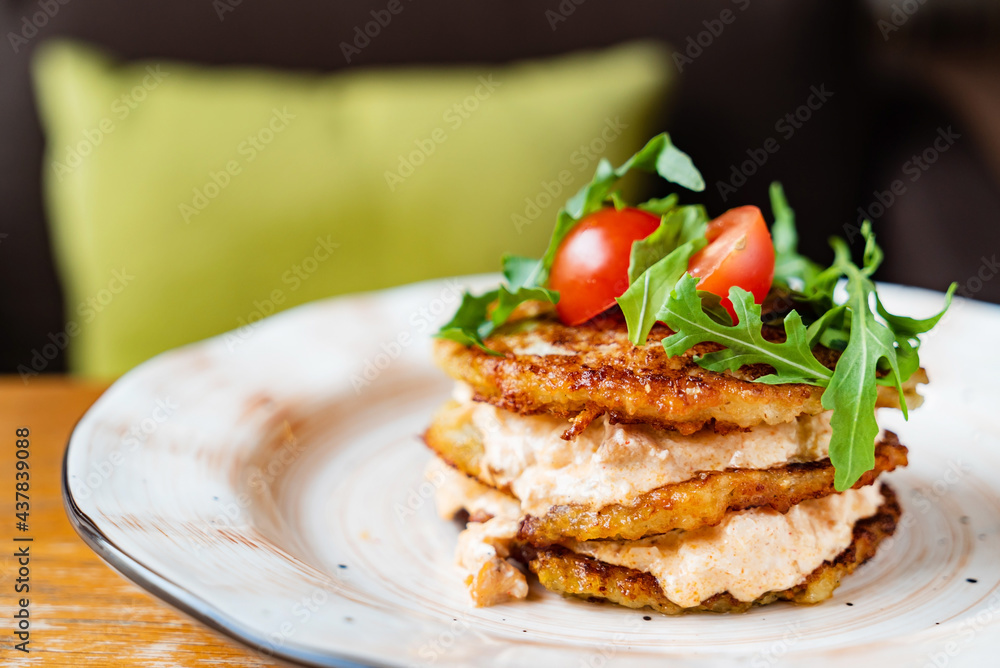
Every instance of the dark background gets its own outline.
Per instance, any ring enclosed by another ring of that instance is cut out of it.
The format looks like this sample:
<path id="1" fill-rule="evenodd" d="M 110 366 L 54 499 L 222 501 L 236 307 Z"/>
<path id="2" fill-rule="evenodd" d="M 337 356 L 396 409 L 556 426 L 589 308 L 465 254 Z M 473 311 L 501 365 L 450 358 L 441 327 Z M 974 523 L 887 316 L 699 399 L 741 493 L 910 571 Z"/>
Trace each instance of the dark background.
<path id="1" fill-rule="evenodd" d="M 614 44 L 637 37 L 665 40 L 681 53 L 727 8 L 738 17 L 699 54 L 684 66 L 666 127 L 691 152 L 709 184 L 705 199 L 712 213 L 747 202 L 764 204 L 769 181 L 781 179 L 797 213 L 804 252 L 824 261 L 830 256 L 825 240 L 832 234 L 851 234 L 861 206 L 870 211 L 888 259 L 877 278 L 942 290 L 954 279 L 964 295 L 1000 303 L 1000 281 L 993 281 L 993 257 L 1000 249 L 1000 4 L 993 0 L 904 2 L 807 0 L 629 0 L 612 3 L 595 0 L 508 0 L 490 3 L 465 0 L 401 0 L 414 8 L 395 16 L 382 35 L 347 63 L 339 46 L 386 1 L 327 1 L 173 0 L 158 3 L 135 0 L 41 0 L 55 15 L 15 53 L 8 33 L 21 33 L 24 18 L 42 11 L 38 1 L 0 0 L 0 235 L 0 372 L 12 372 L 63 327 L 61 292 L 49 249 L 40 185 L 43 142 L 28 74 L 32 51 L 44 40 L 66 35 L 100 44 L 124 58 L 174 58 L 210 64 L 253 64 L 324 71 L 385 65 L 501 62 Z M 725 202 L 716 187 L 771 136 L 781 147 Z M 784 138 L 774 124 L 808 100 L 812 86 L 834 93 L 792 137 Z M 939 132 L 949 128 L 960 137 L 923 172 L 908 161 L 932 147 Z M 888 193 L 897 179 L 906 190 L 879 213 L 877 193 Z M 46 370 L 64 370 L 61 357 Z"/>

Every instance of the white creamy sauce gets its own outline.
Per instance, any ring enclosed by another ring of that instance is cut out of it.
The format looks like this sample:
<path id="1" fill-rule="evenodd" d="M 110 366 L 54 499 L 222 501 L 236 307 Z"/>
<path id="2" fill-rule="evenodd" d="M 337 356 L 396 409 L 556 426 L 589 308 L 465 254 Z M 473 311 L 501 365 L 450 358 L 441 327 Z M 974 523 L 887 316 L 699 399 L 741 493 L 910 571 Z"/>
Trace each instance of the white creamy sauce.
<path id="1" fill-rule="evenodd" d="M 452 519 L 458 511 L 464 509 L 472 515 L 482 511 L 494 517 L 485 522 L 469 522 L 458 538 L 455 554 L 456 565 L 467 574 L 465 579 L 470 595 L 477 606 L 489 606 L 508 600 L 525 598 L 529 592 L 525 575 L 507 560 L 511 544 L 516 536 L 521 516 L 519 504 L 513 497 L 488 487 L 456 470 L 435 456 L 425 469 L 425 477 L 436 486 L 435 499 L 439 515 L 445 519 Z"/>
<path id="2" fill-rule="evenodd" d="M 515 519 L 521 516 L 520 506 L 517 500 L 509 495 L 486 486 L 455 469 L 439 458 L 435 456 L 427 465 L 424 476 L 435 486 L 435 501 L 438 512 L 442 519 L 452 520 L 459 511 L 465 509 L 471 515 L 484 513 L 496 517 Z"/>
<path id="3" fill-rule="evenodd" d="M 648 490 L 692 478 L 697 472 L 741 468 L 759 469 L 826 458 L 831 433 L 829 412 L 777 425 L 765 425 L 721 435 L 707 429 L 688 436 L 643 425 L 612 425 L 603 416 L 569 442 L 560 437 L 570 425 L 567 420 L 543 415 L 523 416 L 472 400 L 473 391 L 460 383 L 452 396 L 462 404 L 483 439 L 482 475 L 491 485 L 508 486 L 517 499 L 463 475 L 437 459 L 427 470 L 438 489 L 437 500 L 441 516 L 452 517 L 460 508 L 493 516 L 485 523 L 469 523 L 458 539 L 456 562 L 467 573 L 466 582 L 477 606 L 527 596 L 525 576 L 507 560 L 522 514 L 542 515 L 555 504 L 577 503 L 595 506 L 629 502 Z M 728 514 L 721 524 L 688 532 L 679 531 L 635 541 L 566 542 L 567 547 L 605 562 L 647 572 L 656 577 L 667 598 L 688 608 L 726 590 L 740 601 L 751 601 L 769 591 L 793 588 L 826 560 L 831 560 L 851 544 L 854 523 L 875 513 L 883 501 L 877 485 L 800 503 L 784 515 L 764 507 Z"/>
<path id="4" fill-rule="evenodd" d="M 483 565 L 494 558 L 506 558 L 509 554 L 509 549 L 511 542 L 516 536 L 519 521 L 496 517 L 483 523 L 470 522 L 465 530 L 459 535 L 456 553 L 456 561 L 458 565 L 471 573 L 477 573 Z"/>
<path id="5" fill-rule="evenodd" d="M 456 551 L 457 565 L 467 573 L 466 582 L 471 597 L 477 606 L 489 606 L 505 601 L 525 598 L 529 591 L 525 575 L 508 560 L 510 546 L 517 532 L 518 522 L 497 517 L 482 523 L 471 523 L 459 536 Z"/>
<path id="6" fill-rule="evenodd" d="M 611 424 L 605 415 L 595 420 L 584 432 L 568 442 L 560 437 L 571 426 L 567 420 L 544 415 L 522 416 L 484 403 L 471 401 L 471 390 L 461 384 L 454 392 L 455 399 L 465 405 L 476 428 L 481 432 L 484 446 L 482 465 L 484 480 L 499 487 L 507 485 L 521 501 L 524 512 L 541 516 L 553 505 L 576 503 L 600 506 L 628 502 L 657 487 L 689 479 L 701 471 L 717 471 L 732 468 L 764 469 L 793 462 L 814 461 L 827 457 L 830 434 L 830 411 L 777 425 L 760 425 L 745 432 L 735 431 L 724 435 L 707 428 L 689 436 L 644 425 Z"/>
<path id="7" fill-rule="evenodd" d="M 796 586 L 825 561 L 833 559 L 851 544 L 855 522 L 873 515 L 884 500 L 876 485 L 799 503 L 784 514 L 763 507 L 728 514 L 721 524 L 686 532 L 680 531 L 634 541 L 568 541 L 564 544 L 575 552 L 615 565 L 627 567 L 652 574 L 670 600 L 681 606 L 692 607 L 719 593 L 728 592 L 741 601 L 752 601 L 769 591 L 782 590 Z M 456 562 L 467 574 L 466 581 L 474 601 L 480 606 L 527 596 L 527 584 L 523 574 L 506 560 L 516 535 L 520 517 L 514 502 L 496 505 L 494 518 L 484 523 L 470 523 L 457 539 Z M 455 503 L 472 510 L 483 496 L 501 494 L 454 471 L 442 480 L 442 515 L 452 514 Z M 451 468 L 439 461 L 435 466 Z"/>
<path id="8" fill-rule="evenodd" d="M 739 601 L 752 601 L 767 592 L 794 587 L 826 560 L 831 560 L 851 544 L 855 521 L 874 515 L 884 499 L 875 485 L 797 504 L 785 515 L 769 509 L 754 509 L 729 514 L 720 525 L 687 532 L 676 532 L 635 541 L 592 541 L 568 545 L 575 551 L 609 563 L 651 573 L 671 601 L 685 607 L 694 606 L 716 594 L 728 591 Z"/>

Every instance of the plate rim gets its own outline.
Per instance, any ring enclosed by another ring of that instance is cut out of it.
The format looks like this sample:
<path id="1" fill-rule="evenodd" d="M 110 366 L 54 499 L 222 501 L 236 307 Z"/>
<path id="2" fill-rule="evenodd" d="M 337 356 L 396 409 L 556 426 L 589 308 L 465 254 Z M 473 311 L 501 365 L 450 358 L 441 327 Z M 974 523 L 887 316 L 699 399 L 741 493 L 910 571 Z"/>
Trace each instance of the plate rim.
<path id="1" fill-rule="evenodd" d="M 161 574 L 118 546 L 76 502 L 69 484 L 69 468 L 70 451 L 85 419 L 112 388 L 164 357 L 207 344 L 226 335 L 222 333 L 167 350 L 143 362 L 116 379 L 91 407 L 77 420 L 68 436 L 61 467 L 60 484 L 64 509 L 73 529 L 93 552 L 114 571 L 170 607 L 241 647 L 267 659 L 320 668 L 394 668 L 402 664 L 388 663 L 376 657 L 358 656 L 342 649 L 315 651 L 288 641 L 277 648 L 260 634 L 226 614 L 222 609 L 203 600 L 188 587 Z M 271 321 L 292 313 L 309 310 L 318 304 L 343 299 L 370 297 L 381 293 L 449 280 L 458 281 L 468 288 L 499 276 L 491 273 L 443 277 L 380 289 L 345 294 L 309 302 L 286 310 L 265 319 Z M 944 296 L 941 291 L 916 286 L 878 282 L 879 287 L 885 286 L 906 292 L 916 292 Z M 969 298 L 961 298 L 971 306 L 1000 314 L 1000 305 Z"/>
<path id="2" fill-rule="evenodd" d="M 319 653 L 304 649 L 295 650 L 292 643 L 286 643 L 282 647 L 271 649 L 273 645 L 215 607 L 203 601 L 186 587 L 162 575 L 118 547 L 76 503 L 69 485 L 68 468 L 70 446 L 80 424 L 81 417 L 72 428 L 63 456 L 60 481 L 64 509 L 72 527 L 87 546 L 106 564 L 121 576 L 169 606 L 216 632 L 267 658 L 322 668 L 368 668 L 374 666 L 392 668 L 390 664 L 373 663 L 367 658 L 353 656 L 339 651 L 335 654 L 327 652 Z"/>

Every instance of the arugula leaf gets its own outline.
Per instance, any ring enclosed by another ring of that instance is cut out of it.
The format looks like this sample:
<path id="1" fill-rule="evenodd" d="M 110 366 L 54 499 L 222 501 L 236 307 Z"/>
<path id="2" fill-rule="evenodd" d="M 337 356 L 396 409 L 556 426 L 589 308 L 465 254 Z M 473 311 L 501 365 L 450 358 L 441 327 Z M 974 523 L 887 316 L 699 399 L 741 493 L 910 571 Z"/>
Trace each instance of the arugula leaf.
<path id="1" fill-rule="evenodd" d="M 944 308 L 936 315 L 923 319 L 915 319 L 892 314 L 887 311 L 876 293 L 875 298 L 877 312 L 888 324 L 894 333 L 901 378 L 905 383 L 919 368 L 919 352 L 920 343 L 919 335 L 927 332 L 937 324 L 950 306 L 953 297 L 958 284 L 953 282 L 946 293 Z M 885 379 L 879 379 L 880 385 Z"/>
<path id="2" fill-rule="evenodd" d="M 776 372 L 756 380 L 767 384 L 790 383 L 805 383 L 824 386 L 829 382 L 832 372 L 820 363 L 811 352 L 805 327 L 795 310 L 785 317 L 786 341 L 782 343 L 768 341 L 762 336 L 761 307 L 754 302 L 752 294 L 736 286 L 731 288 L 729 296 L 740 322 L 729 326 L 718 323 L 703 312 L 702 303 L 696 291 L 698 279 L 687 274 L 677 284 L 675 290 L 656 317 L 676 332 L 662 341 L 664 349 L 669 356 L 680 356 L 699 343 L 713 342 L 726 346 L 723 350 L 703 356 L 696 361 L 701 367 L 714 371 L 736 371 L 746 364 L 769 364 Z"/>
<path id="3" fill-rule="evenodd" d="M 498 303 L 491 315 L 491 321 L 494 326 L 500 326 L 506 321 L 517 306 L 526 301 L 546 301 L 553 304 L 558 302 L 559 296 L 558 292 L 540 287 L 531 287 L 521 286 L 512 292 L 507 286 L 501 285 L 498 289 Z"/>
<path id="4" fill-rule="evenodd" d="M 538 270 L 537 266 L 541 260 L 511 254 L 507 253 L 502 256 L 501 261 L 503 274 L 509 285 L 515 289 L 524 286 L 533 284 L 532 276 L 536 275 Z"/>
<path id="5" fill-rule="evenodd" d="M 862 225 L 862 235 L 865 241 L 862 270 L 863 276 L 871 277 L 881 264 L 884 258 L 884 253 L 876 242 L 870 221 L 865 220 Z M 835 238 L 830 241 L 838 258 L 843 257 L 851 257 L 846 242 L 839 238 Z M 845 275 L 848 273 L 845 268 Z M 852 261 L 850 265 L 854 266 Z"/>
<path id="6" fill-rule="evenodd" d="M 702 303 L 702 308 L 707 315 L 718 323 L 726 326 L 730 326 L 734 324 L 729 313 L 722 304 L 722 297 L 713 293 L 699 290 L 697 293 Z"/>
<path id="7" fill-rule="evenodd" d="M 667 133 L 661 133 L 653 138 L 638 152 L 614 172 L 619 179 L 633 168 L 656 173 L 666 180 L 698 193 L 706 189 L 704 180 L 688 155 L 675 147 Z"/>
<path id="8" fill-rule="evenodd" d="M 794 212 L 789 206 L 780 182 L 775 181 L 770 184 L 769 193 L 774 221 L 771 229 L 771 233 L 776 256 L 797 254 L 798 235 L 795 223 Z"/>
<path id="9" fill-rule="evenodd" d="M 849 488 L 866 472 L 874 467 L 874 443 L 879 431 L 875 416 L 877 393 L 876 380 L 879 362 L 884 360 L 889 368 L 889 382 L 897 387 L 904 416 L 907 412 L 893 330 L 877 320 L 869 304 L 876 287 L 868 275 L 878 264 L 880 252 L 871 233 L 868 222 L 862 227 L 866 238 L 866 260 L 864 268 L 859 268 L 849 260 L 849 249 L 842 239 L 833 239 L 837 262 L 846 276 L 848 298 L 844 305 L 851 311 L 850 338 L 837 364 L 832 378 L 822 397 L 822 407 L 833 411 L 831 422 L 830 458 L 835 468 L 835 490 L 842 491 Z"/>
<path id="10" fill-rule="evenodd" d="M 697 239 L 704 239 L 708 221 L 708 216 L 703 207 L 699 205 L 676 207 L 662 216 L 660 226 L 646 238 L 634 242 L 631 249 L 629 269 L 629 280 L 632 284 L 651 266 L 684 243 Z"/>
<path id="11" fill-rule="evenodd" d="M 489 353 L 499 355 L 500 353 L 493 351 L 485 346 L 483 339 L 491 333 L 494 327 L 493 323 L 488 316 L 489 306 L 498 298 L 499 290 L 493 290 L 479 296 L 475 296 L 468 292 L 463 293 L 462 301 L 451 320 L 447 323 L 436 333 L 435 337 L 456 341 L 464 345 L 475 345 Z"/>
<path id="12" fill-rule="evenodd" d="M 693 190 L 704 190 L 704 180 L 687 155 L 675 147 L 665 132 L 651 140 L 620 167 L 614 168 L 605 158 L 599 162 L 592 180 L 572 197 L 558 213 L 555 226 L 548 247 L 540 260 L 511 255 L 503 256 L 503 272 L 508 284 L 479 297 L 466 294 L 455 318 L 438 332 L 437 336 L 480 347 L 491 352 L 482 341 L 508 319 L 517 306 L 526 301 L 537 300 L 558 303 L 559 294 L 545 287 L 556 252 L 566 236 L 583 217 L 603 207 L 609 198 L 617 209 L 626 206 L 619 193 L 613 189 L 617 182 L 633 169 L 655 172 L 665 179 Z M 675 207 L 678 196 L 672 195 L 665 198 L 646 202 L 647 209 L 667 216 Z M 674 234 L 684 242 L 693 231 L 690 212 L 685 212 L 676 231 L 672 227 L 662 235 Z M 498 302 L 491 313 L 484 300 L 489 294 Z M 659 256 L 653 257 L 657 251 L 650 246 L 646 265 L 651 265 Z"/>
<path id="13" fill-rule="evenodd" d="M 792 301 L 808 307 L 803 314 L 794 309 L 784 316 L 785 341 L 775 343 L 764 338 L 761 310 L 751 294 L 735 286 L 728 295 L 739 320 L 734 323 L 721 304 L 721 297 L 697 290 L 698 279 L 686 273 L 690 257 L 707 243 L 705 233 L 708 217 L 701 206 L 678 206 L 678 195 L 650 200 L 638 208 L 661 217 L 660 226 L 648 237 L 631 245 L 628 288 L 617 300 L 627 320 L 630 342 L 642 345 L 657 320 L 663 321 L 675 332 L 661 342 L 668 356 L 681 355 L 703 341 L 721 344 L 721 350 L 696 358 L 698 365 L 716 372 L 736 372 L 745 365 L 767 364 L 775 371 L 755 381 L 765 383 L 803 383 L 823 387 L 822 405 L 832 412 L 831 460 L 836 470 L 835 489 L 843 492 L 874 466 L 874 441 L 879 430 L 874 416 L 878 385 L 896 387 L 905 418 L 907 411 L 902 385 L 919 367 L 919 337 L 937 324 L 950 305 L 957 285 L 949 287 L 942 312 L 922 320 L 894 315 L 884 308 L 871 277 L 884 259 L 868 221 L 861 226 L 865 243 L 860 266 L 853 261 L 848 244 L 833 238 L 834 262 L 826 269 L 799 254 L 795 218 L 779 183 L 773 183 L 769 191 L 774 220 L 771 230 L 775 254 L 775 285 L 789 290 Z M 660 134 L 618 168 L 601 159 L 591 182 L 575 194 L 557 214 L 555 228 L 541 260 L 509 255 L 502 258 L 505 284 L 479 297 L 466 293 L 454 317 L 436 335 L 489 351 L 483 341 L 510 317 L 519 304 L 532 299 L 557 303 L 559 294 L 545 287 L 554 257 L 566 236 L 581 219 L 611 202 L 618 209 L 626 206 L 615 186 L 632 169 L 655 172 L 665 179 L 696 191 L 704 190 L 704 181 L 688 156 L 674 147 L 667 134 Z M 819 362 L 812 351 L 817 344 L 843 351 L 833 371 Z M 846 279 L 846 302 L 834 294 L 840 280 Z"/>
<path id="14" fill-rule="evenodd" d="M 802 276 L 803 263 L 796 270 L 814 304 L 827 304 L 826 310 L 806 329 L 797 311 L 791 311 L 784 319 L 786 341 L 773 344 L 762 337 L 761 310 L 750 294 L 735 286 L 729 293 L 740 322 L 728 327 L 712 321 L 694 290 L 698 280 L 688 275 L 681 279 L 657 317 L 676 332 L 662 342 L 668 355 L 678 355 L 707 340 L 726 347 L 696 360 L 699 365 L 710 370 L 735 372 L 744 365 L 766 363 L 776 372 L 756 380 L 765 383 L 804 383 L 825 387 L 821 405 L 832 411 L 830 457 L 835 469 L 835 490 L 845 491 L 874 466 L 874 442 L 879 430 L 875 417 L 878 384 L 896 388 L 905 418 L 907 413 L 902 384 L 919 366 L 919 336 L 937 324 L 950 304 L 956 285 L 948 290 L 944 311 L 921 320 L 892 315 L 882 305 L 871 277 L 882 261 L 883 252 L 876 242 L 869 221 L 861 226 L 865 243 L 862 266 L 854 264 L 847 242 L 837 238 L 830 240 L 835 256 L 833 266 Z M 789 212 L 782 209 L 783 196 L 777 189 L 776 252 L 794 253 L 794 238 L 787 230 Z M 811 350 L 817 343 L 843 350 L 833 372 L 818 362 Z M 847 300 L 841 304 L 833 303 L 833 289 L 841 276 L 846 278 Z"/>
<path id="15" fill-rule="evenodd" d="M 643 203 L 637 205 L 637 209 L 656 215 L 663 216 L 676 206 L 679 200 L 679 196 L 675 193 L 673 193 L 664 198 L 653 198 Z"/>
<path id="16" fill-rule="evenodd" d="M 691 256 L 707 244 L 705 233 L 708 221 L 708 217 L 703 207 L 696 205 L 673 208 L 662 216 L 660 226 L 646 238 L 632 242 L 628 274 L 629 286 L 622 296 L 616 299 L 626 319 L 630 341 L 635 345 L 644 344 L 649 333 L 656 321 L 656 315 L 665 302 L 676 283 L 685 274 Z"/>
<path id="17" fill-rule="evenodd" d="M 515 308 L 525 301 L 538 300 L 553 303 L 558 301 L 558 293 L 535 285 L 534 280 L 541 260 L 506 254 L 502 257 L 503 273 L 508 283 L 477 297 L 466 291 L 463 295 L 463 300 L 453 318 L 438 331 L 435 337 L 453 340 L 466 345 L 475 345 L 491 354 L 501 354 L 485 346 L 483 340 L 508 319 Z M 489 307 L 495 300 L 497 305 L 490 314 Z"/>
<path id="18" fill-rule="evenodd" d="M 846 342 L 849 337 L 848 328 L 845 322 L 845 316 L 846 306 L 842 305 L 830 309 L 808 327 L 807 332 L 808 341 L 811 347 L 818 344 L 842 350 L 846 346 Z M 832 345 L 837 335 L 845 341 L 843 346 Z"/>
<path id="19" fill-rule="evenodd" d="M 690 257 L 707 243 L 704 237 L 692 239 L 680 245 L 642 272 L 641 276 L 630 284 L 625 293 L 616 299 L 626 319 L 630 342 L 634 345 L 644 344 L 651 329 L 658 319 L 658 314 L 680 278 L 686 274 Z"/>
<path id="20" fill-rule="evenodd" d="M 554 230 L 542 259 L 535 281 L 540 285 L 544 284 L 559 247 L 566 236 L 583 217 L 600 209 L 611 194 L 616 183 L 633 169 L 656 173 L 666 180 L 699 192 L 704 190 L 705 182 L 688 155 L 676 148 L 667 133 L 661 133 L 650 140 L 646 145 L 619 167 L 615 168 L 604 158 L 599 161 L 593 179 L 573 196 L 558 213 Z M 666 200 L 654 200 L 654 207 L 664 205 Z"/>
<path id="21" fill-rule="evenodd" d="M 497 304 L 489 317 L 494 327 L 500 326 L 506 321 L 517 306 L 526 301 L 535 300 L 557 303 L 559 298 L 558 292 L 536 285 L 535 278 L 538 274 L 539 260 L 509 254 L 505 254 L 502 258 L 503 273 L 509 285 L 501 285 L 497 290 Z M 488 336 L 491 331 L 481 336 Z"/>
<path id="22" fill-rule="evenodd" d="M 771 233 L 775 254 L 775 263 L 774 280 L 796 290 L 804 292 L 810 288 L 821 271 L 821 266 L 797 252 L 798 240 L 794 212 L 789 206 L 780 183 L 774 182 L 770 184 L 769 192 L 774 222 L 771 229 Z"/>
<path id="23" fill-rule="evenodd" d="M 557 213 L 556 221 L 549 244 L 538 265 L 537 272 L 534 277 L 535 282 L 544 284 L 548 279 L 549 272 L 559 247 L 572 228 L 580 221 L 567 211 L 568 204 Z"/>
<path id="24" fill-rule="evenodd" d="M 914 338 L 921 334 L 926 333 L 937 324 L 949 308 L 959 283 L 952 283 L 945 294 L 945 304 L 942 310 L 933 316 L 923 319 L 917 319 L 894 315 L 887 311 L 876 294 L 876 306 L 879 314 L 892 328 L 896 334 Z"/>

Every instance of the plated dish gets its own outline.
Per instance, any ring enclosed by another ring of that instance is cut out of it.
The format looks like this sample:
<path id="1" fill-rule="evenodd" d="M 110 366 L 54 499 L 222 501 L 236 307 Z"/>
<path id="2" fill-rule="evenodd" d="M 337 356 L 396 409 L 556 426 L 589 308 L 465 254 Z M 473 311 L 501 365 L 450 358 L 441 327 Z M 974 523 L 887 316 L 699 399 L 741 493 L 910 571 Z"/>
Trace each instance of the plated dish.
<path id="1" fill-rule="evenodd" d="M 871 277 L 884 258 L 868 220 L 859 229 L 861 263 L 856 264 L 847 240 L 832 238 L 834 261 L 826 268 L 798 253 L 794 214 L 777 182 L 770 188 L 771 229 L 758 206 L 739 206 L 712 219 L 699 204 L 682 204 L 678 193 L 630 206 L 615 188 L 631 170 L 651 172 L 694 193 L 704 189 L 704 180 L 688 156 L 661 133 L 617 169 L 602 160 L 593 177 L 558 213 L 550 244 L 540 259 L 503 256 L 504 283 L 484 294 L 466 292 L 452 319 L 437 334 L 436 361 L 457 382 L 453 398 L 437 413 L 423 439 L 436 456 L 427 474 L 440 482 L 437 504 L 442 517 L 467 520 L 455 553 L 475 606 L 527 598 L 526 566 L 552 592 L 670 614 L 689 612 L 740 612 L 779 601 L 814 604 L 828 600 L 844 578 L 873 557 L 896 530 L 903 513 L 895 492 L 880 476 L 908 464 L 908 452 L 893 432 L 880 432 L 874 416 L 878 409 L 899 408 L 905 417 L 922 402 L 917 389 L 929 379 L 918 358 L 921 341 L 943 317 L 958 285 L 953 283 L 938 314 L 917 319 L 887 311 Z"/>
<path id="2" fill-rule="evenodd" d="M 994 410 L 1000 398 L 995 381 L 1000 352 L 984 344 L 983 333 L 1000 329 L 1000 308 L 958 299 L 921 350 L 921 363 L 934 373 L 922 406 L 904 423 L 900 415 L 886 415 L 883 427 L 907 435 L 911 464 L 887 476 L 905 512 L 900 525 L 876 558 L 845 581 L 827 603 L 806 609 L 781 603 L 736 615 L 664 616 L 563 598 L 532 582 L 527 601 L 475 609 L 452 561 L 460 526 L 440 520 L 433 503 L 435 487 L 422 473 L 431 456 L 419 442 L 430 415 L 451 396 L 452 384 L 433 364 L 429 334 L 448 318 L 463 289 L 482 291 L 496 284 L 498 277 L 428 283 L 310 305 L 271 318 L 241 339 L 220 337 L 160 356 L 123 377 L 83 417 L 69 442 L 63 474 L 68 513 L 83 537 L 109 564 L 166 602 L 262 653 L 309 665 L 443 666 L 596 665 L 602 664 L 699 666 L 772 665 L 856 666 L 922 665 L 943 654 L 951 666 L 987 665 L 999 650 L 1000 528 L 1000 423 Z M 881 285 L 879 290 L 889 311 L 928 315 L 940 309 L 942 294 Z M 173 406 L 166 420 L 156 421 L 157 405 Z M 144 436 L 136 448 L 128 438 L 136 426 Z M 364 331 L 346 324 L 365 321 Z"/>

